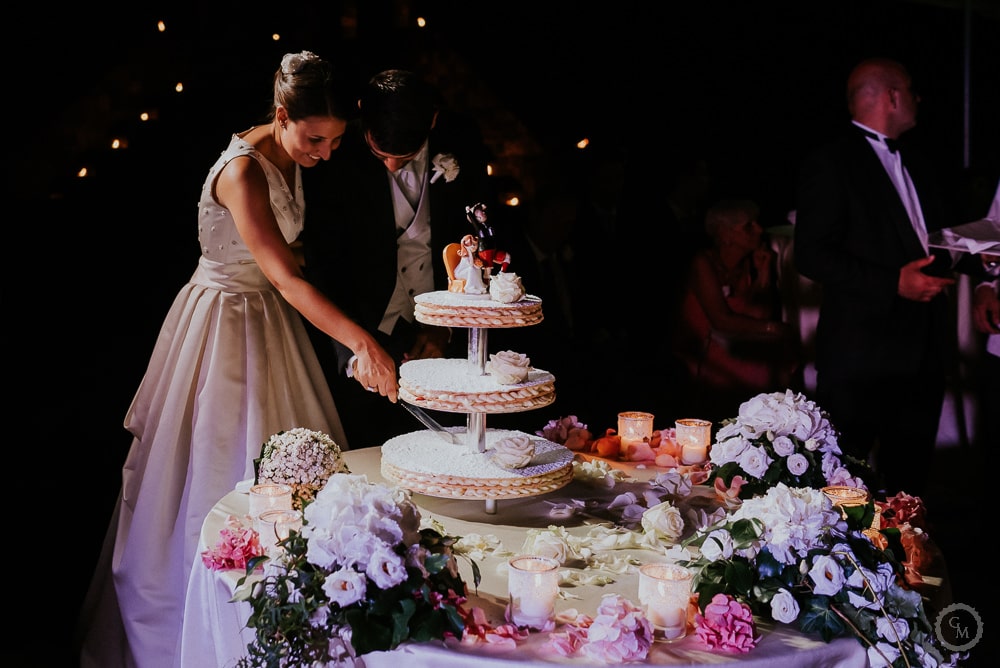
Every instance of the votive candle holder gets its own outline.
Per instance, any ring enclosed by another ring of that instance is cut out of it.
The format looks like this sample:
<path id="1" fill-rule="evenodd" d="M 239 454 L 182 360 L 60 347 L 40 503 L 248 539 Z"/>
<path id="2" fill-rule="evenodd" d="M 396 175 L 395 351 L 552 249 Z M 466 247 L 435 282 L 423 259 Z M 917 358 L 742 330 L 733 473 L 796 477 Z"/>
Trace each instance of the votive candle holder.
<path id="1" fill-rule="evenodd" d="M 704 463 L 708 457 L 708 450 L 711 438 L 711 421 L 693 418 L 683 418 L 675 421 L 675 434 L 676 440 L 681 450 L 681 463 L 687 465 L 696 465 Z"/>
<path id="2" fill-rule="evenodd" d="M 537 630 L 544 628 L 552 617 L 559 590 L 559 562 L 554 558 L 537 555 L 517 555 L 508 561 L 508 580 L 509 602 L 507 609 L 507 619 L 519 627 L 527 627 Z"/>
<path id="3" fill-rule="evenodd" d="M 688 569 L 678 564 L 664 563 L 646 563 L 639 568 L 639 580 L 638 597 L 645 610 L 646 616 L 653 628 L 655 642 L 676 642 L 687 636 L 687 618 L 693 579 L 693 573 Z"/>

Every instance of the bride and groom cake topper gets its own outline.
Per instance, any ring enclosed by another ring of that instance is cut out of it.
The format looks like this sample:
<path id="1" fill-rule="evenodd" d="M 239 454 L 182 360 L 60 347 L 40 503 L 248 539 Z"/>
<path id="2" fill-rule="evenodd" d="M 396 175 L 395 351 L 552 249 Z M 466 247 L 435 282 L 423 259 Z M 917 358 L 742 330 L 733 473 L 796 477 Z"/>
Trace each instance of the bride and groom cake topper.
<path id="1" fill-rule="evenodd" d="M 486 295 L 489 291 L 487 283 L 491 278 L 494 264 L 498 266 L 500 273 L 505 272 L 511 260 L 510 253 L 495 247 L 493 230 L 488 221 L 485 203 L 478 203 L 466 207 L 466 215 L 469 222 L 473 227 L 474 233 L 464 235 L 459 243 L 451 243 L 445 247 L 443 255 L 449 278 L 448 291 L 470 295 Z"/>

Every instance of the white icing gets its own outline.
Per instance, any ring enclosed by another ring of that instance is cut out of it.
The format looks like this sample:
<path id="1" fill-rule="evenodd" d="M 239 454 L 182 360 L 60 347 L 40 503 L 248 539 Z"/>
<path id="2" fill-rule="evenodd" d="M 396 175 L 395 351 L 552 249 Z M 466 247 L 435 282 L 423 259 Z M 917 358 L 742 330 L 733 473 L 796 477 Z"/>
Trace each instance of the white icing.
<path id="1" fill-rule="evenodd" d="M 485 434 L 486 452 L 479 453 L 476 445 L 466 444 L 454 445 L 446 442 L 431 431 L 425 430 L 394 437 L 384 444 L 381 451 L 383 461 L 404 470 L 441 476 L 454 476 L 473 479 L 514 479 L 542 475 L 571 465 L 575 454 L 563 446 L 541 438 L 510 430 L 487 429 Z M 499 441 L 517 437 L 527 437 L 535 450 L 531 465 L 514 470 L 504 468 L 493 462 L 494 448 Z M 448 430 L 465 438 L 464 428 Z"/>
<path id="2" fill-rule="evenodd" d="M 475 394 L 508 391 L 521 387 L 553 382 L 555 377 L 545 370 L 531 369 L 523 381 L 513 384 L 501 384 L 497 377 L 479 372 L 478 365 L 462 359 L 424 359 L 407 361 L 400 365 L 400 380 L 424 388 L 431 388 L 437 392 Z"/>

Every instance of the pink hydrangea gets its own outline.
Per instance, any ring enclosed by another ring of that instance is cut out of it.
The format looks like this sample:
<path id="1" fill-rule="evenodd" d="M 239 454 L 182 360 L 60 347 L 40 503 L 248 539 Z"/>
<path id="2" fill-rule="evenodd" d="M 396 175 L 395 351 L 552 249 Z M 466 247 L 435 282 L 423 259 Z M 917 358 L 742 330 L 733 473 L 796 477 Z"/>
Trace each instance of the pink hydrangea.
<path id="1" fill-rule="evenodd" d="M 653 639 L 653 629 L 641 609 L 625 598 L 616 594 L 608 594 L 603 597 L 594 618 L 571 609 L 557 615 L 556 620 L 560 628 L 549 633 L 546 648 L 563 657 L 584 656 L 608 664 L 643 661 L 647 658 Z"/>
<path id="2" fill-rule="evenodd" d="M 706 606 L 704 614 L 699 613 L 695 615 L 696 627 L 696 636 L 710 648 L 737 653 L 745 653 L 754 648 L 761 638 L 756 633 L 753 617 L 749 606 L 736 600 L 731 596 L 720 593 L 715 595 L 710 603 Z"/>
<path id="3" fill-rule="evenodd" d="M 264 554 L 264 550 L 259 541 L 259 534 L 251 528 L 244 527 L 240 521 L 234 516 L 228 516 L 226 526 L 220 532 L 220 539 L 215 547 L 202 552 L 201 557 L 204 565 L 211 570 L 239 569 L 245 570 L 250 559 Z"/>

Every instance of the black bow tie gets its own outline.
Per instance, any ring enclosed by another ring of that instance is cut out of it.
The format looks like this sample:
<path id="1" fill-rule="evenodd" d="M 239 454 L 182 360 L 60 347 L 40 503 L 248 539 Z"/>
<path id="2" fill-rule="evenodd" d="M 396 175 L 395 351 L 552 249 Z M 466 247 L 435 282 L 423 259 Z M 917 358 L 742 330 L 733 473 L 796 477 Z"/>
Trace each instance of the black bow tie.
<path id="1" fill-rule="evenodd" d="M 895 153 L 900 149 L 900 140 L 887 137 L 883 138 L 872 132 L 859 128 L 860 131 L 866 136 L 878 142 L 884 142 L 890 152 Z"/>

